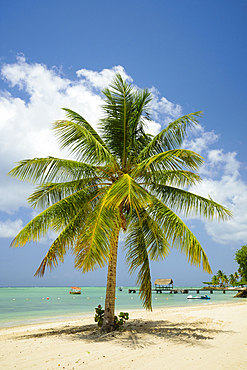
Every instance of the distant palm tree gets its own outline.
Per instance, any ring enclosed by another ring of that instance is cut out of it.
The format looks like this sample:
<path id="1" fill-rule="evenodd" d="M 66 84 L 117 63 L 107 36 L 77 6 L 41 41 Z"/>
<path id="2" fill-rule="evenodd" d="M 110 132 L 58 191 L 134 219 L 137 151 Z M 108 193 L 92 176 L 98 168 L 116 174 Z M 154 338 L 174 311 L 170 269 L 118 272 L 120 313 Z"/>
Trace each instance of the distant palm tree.
<path id="1" fill-rule="evenodd" d="M 223 286 L 227 285 L 229 281 L 227 275 L 225 274 L 223 274 L 222 279 L 221 278 L 222 284 Z"/>
<path id="2" fill-rule="evenodd" d="M 218 276 L 214 275 L 212 278 L 212 281 L 211 282 L 213 286 L 215 286 L 219 285 L 220 281 Z"/>
<path id="3" fill-rule="evenodd" d="M 115 328 L 114 319 L 117 255 L 120 231 L 126 232 L 125 249 L 130 272 L 138 271 L 137 283 L 140 287 L 140 296 L 146 309 L 151 309 L 151 276 L 149 260 L 157 260 L 165 258 L 173 246 L 184 253 L 190 263 L 196 266 L 202 265 L 204 270 L 212 273 L 206 254 L 195 236 L 175 212 L 186 215 L 195 214 L 211 219 L 215 216 L 223 220 L 231 217 L 230 211 L 212 200 L 194 194 L 182 189 L 195 184 L 201 179 L 195 172 L 203 162 L 202 157 L 193 151 L 180 148 L 188 128 L 194 128 L 202 112 L 191 113 L 171 123 L 157 135 L 153 136 L 145 132 L 145 125 L 151 120 L 149 111 L 151 99 L 151 94 L 147 89 L 139 90 L 122 80 L 121 76 L 117 75 L 111 86 L 103 91 L 105 102 L 103 107 L 104 115 L 99 124 L 97 132 L 83 117 L 71 110 L 65 109 L 68 119 L 55 122 L 54 129 L 62 148 L 69 149 L 77 160 L 62 159 L 50 157 L 23 160 L 10 172 L 10 176 L 40 184 L 28 199 L 31 206 L 45 209 L 22 229 L 12 242 L 13 247 L 22 246 L 31 241 L 37 241 L 51 229 L 59 234 L 48 251 L 36 273 L 37 276 L 43 276 L 45 269 L 57 266 L 58 261 L 63 262 L 65 255 L 70 248 L 75 255 L 75 267 L 85 272 L 108 265 L 107 284 L 103 330 L 110 331 Z"/>
<path id="4" fill-rule="evenodd" d="M 240 273 L 236 272 L 234 274 L 235 281 L 237 281 L 239 278 L 239 274 Z"/>
<path id="5" fill-rule="evenodd" d="M 236 282 L 235 274 L 230 274 L 229 277 L 229 281 L 230 285 L 232 285 L 233 286 Z"/>
<path id="6" fill-rule="evenodd" d="M 223 280 L 225 275 L 223 271 L 222 270 L 218 270 L 217 275 L 218 279 L 219 277 L 219 282 L 221 288 L 223 285 Z"/>

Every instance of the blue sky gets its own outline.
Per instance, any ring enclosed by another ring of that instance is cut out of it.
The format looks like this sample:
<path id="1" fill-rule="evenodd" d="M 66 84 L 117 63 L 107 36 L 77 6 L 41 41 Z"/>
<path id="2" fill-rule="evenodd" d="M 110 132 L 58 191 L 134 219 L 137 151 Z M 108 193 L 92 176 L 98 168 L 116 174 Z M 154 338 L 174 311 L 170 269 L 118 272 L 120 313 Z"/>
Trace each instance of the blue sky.
<path id="1" fill-rule="evenodd" d="M 203 155 L 206 161 L 200 173 L 204 181 L 194 191 L 204 196 L 211 195 L 214 200 L 229 207 L 234 213 L 234 219 L 226 223 L 207 222 L 193 218 L 186 220 L 207 253 L 214 273 L 221 269 L 228 275 L 237 269 L 233 254 L 240 246 L 247 243 L 247 221 L 246 112 L 246 79 L 247 1 L 187 1 L 144 1 L 102 1 L 66 0 L 37 2 L 33 1 L 2 1 L 0 7 L 0 177 L 0 286 L 45 285 L 104 285 L 106 280 L 106 269 L 83 275 L 74 269 L 72 256 L 68 255 L 64 263 L 41 279 L 34 278 L 33 275 L 46 252 L 52 239 L 52 234 L 42 242 L 11 250 L 9 244 L 20 228 L 26 224 L 36 212 L 28 207 L 26 199 L 32 190 L 32 186 L 7 177 L 6 173 L 14 166 L 14 162 L 26 158 L 51 155 L 65 157 L 60 152 L 50 129 L 52 122 L 64 117 L 60 107 L 68 107 L 77 111 L 95 126 L 100 115 L 101 91 L 109 82 L 116 71 L 139 87 L 152 89 L 153 97 L 153 122 L 148 131 L 155 133 L 169 122 L 184 114 L 200 110 L 205 111 L 198 130 L 186 139 L 185 146 Z M 195 285 L 211 278 L 201 270 L 190 266 L 178 251 L 173 250 L 166 260 L 152 265 L 152 279 L 172 277 L 176 285 Z M 124 253 L 119 252 L 117 285 L 135 285 L 135 276 L 129 277 L 124 260 Z"/>

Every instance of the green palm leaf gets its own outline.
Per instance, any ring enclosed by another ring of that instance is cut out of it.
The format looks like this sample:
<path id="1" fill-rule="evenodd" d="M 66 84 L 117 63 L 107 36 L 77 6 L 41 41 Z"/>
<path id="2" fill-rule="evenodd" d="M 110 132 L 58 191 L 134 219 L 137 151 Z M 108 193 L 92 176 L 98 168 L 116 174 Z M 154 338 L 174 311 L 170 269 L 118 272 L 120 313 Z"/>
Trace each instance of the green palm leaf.
<path id="1" fill-rule="evenodd" d="M 85 214 L 88 213 L 83 210 L 75 215 L 72 219 L 64 229 L 55 240 L 52 244 L 42 261 L 34 276 L 42 277 L 44 274 L 47 267 L 51 270 L 57 266 L 59 261 L 63 263 L 64 261 L 64 257 L 68 250 L 73 248 L 76 242 L 77 237 L 81 234 L 83 228 L 85 223 Z"/>
<path id="2" fill-rule="evenodd" d="M 158 185 L 153 188 L 153 192 L 157 194 L 167 206 L 180 213 L 184 214 L 185 216 L 194 215 L 199 215 L 212 221 L 213 217 L 218 218 L 222 220 L 226 220 L 232 217 L 232 213 L 228 209 L 213 201 L 211 198 L 209 199 L 203 197 L 178 188 L 162 185 Z"/>
<path id="3" fill-rule="evenodd" d="M 63 199 L 49 207 L 31 220 L 18 234 L 11 243 L 11 247 L 23 246 L 27 243 L 33 241 L 40 241 L 47 233 L 50 230 L 57 232 L 62 231 L 64 227 L 68 225 L 70 221 L 81 209 L 81 204 L 86 205 L 88 201 L 93 199 L 94 195 L 89 196 L 83 189 L 81 191 L 71 195 Z"/>
<path id="4" fill-rule="evenodd" d="M 198 117 L 201 117 L 203 114 L 202 110 L 198 112 L 195 112 L 184 116 L 172 122 L 164 129 L 152 139 L 152 140 L 140 153 L 137 160 L 142 160 L 148 157 L 152 156 L 161 152 L 172 150 L 180 147 L 185 137 L 188 128 L 192 129 L 194 127 L 198 124 Z"/>
<path id="5" fill-rule="evenodd" d="M 100 184 L 95 183 L 92 179 L 87 179 L 85 180 L 81 180 L 64 183 L 50 183 L 39 186 L 27 199 L 30 205 L 34 208 L 39 208 L 43 209 L 77 192 L 85 193 L 88 197 L 91 193 L 95 197 L 102 192 L 102 187 L 98 188 Z"/>
<path id="6" fill-rule="evenodd" d="M 164 185 L 180 187 L 182 188 L 191 186 L 201 182 L 201 177 L 197 174 L 190 171 L 182 170 L 178 170 L 168 171 L 163 170 L 159 171 L 156 171 L 152 172 L 152 180 L 151 182 L 149 177 L 147 177 L 147 184 L 151 185 L 152 184 L 155 188 L 155 184 L 160 185 Z"/>
<path id="7" fill-rule="evenodd" d="M 205 252 L 198 241 L 194 235 L 181 219 L 171 210 L 162 202 L 156 198 L 153 198 L 153 206 L 150 212 L 153 217 L 159 225 L 163 228 L 165 235 L 166 239 L 170 242 L 171 246 L 176 248 L 186 255 L 187 260 L 193 265 L 200 267 L 202 263 L 203 270 L 209 273 L 212 273 L 210 265 L 207 257 Z"/>
<path id="8" fill-rule="evenodd" d="M 23 181 L 28 181 L 34 183 L 38 182 L 41 183 L 56 181 L 55 182 L 63 181 L 62 182 L 73 180 L 77 180 L 83 177 L 94 177 L 98 169 L 94 166 L 76 161 L 66 159 L 62 159 L 51 157 L 41 158 L 28 159 L 20 161 L 17 166 L 8 173 L 9 176 L 18 178 Z"/>
<path id="9" fill-rule="evenodd" d="M 144 308 L 151 310 L 152 309 L 151 302 L 152 287 L 151 286 L 151 275 L 148 256 L 147 247 L 143 234 L 142 229 L 137 221 L 130 229 L 128 240 L 126 242 L 127 258 L 127 262 L 129 266 L 129 272 L 132 273 L 137 269 L 139 269 L 136 282 L 140 287 L 140 296 L 143 301 Z"/>
<path id="10" fill-rule="evenodd" d="M 83 126 L 71 121 L 60 120 L 55 122 L 53 128 L 60 144 L 61 149 L 65 148 L 69 149 L 70 153 L 76 156 L 77 160 L 87 162 L 98 165 L 102 165 L 112 163 L 117 167 L 116 161 L 109 151 L 107 147 L 100 141 L 88 130 Z"/>
<path id="11" fill-rule="evenodd" d="M 185 169 L 192 170 L 197 170 L 203 162 L 203 158 L 196 153 L 188 150 L 182 149 L 178 149 L 176 150 L 171 150 L 164 152 L 160 153 L 142 161 L 141 163 L 137 164 L 135 168 L 132 173 L 133 178 L 143 177 L 148 172 L 152 173 L 155 171 L 177 171 Z"/>
<path id="12" fill-rule="evenodd" d="M 120 228 L 120 221 L 119 212 L 115 211 L 106 207 L 106 203 L 108 196 L 107 192 L 100 200 L 95 208 L 88 216 L 86 225 L 77 241 L 74 252 L 75 252 L 75 267 L 85 272 L 91 271 L 98 267 L 104 267 L 109 257 L 111 242 L 114 236 L 115 230 Z"/>

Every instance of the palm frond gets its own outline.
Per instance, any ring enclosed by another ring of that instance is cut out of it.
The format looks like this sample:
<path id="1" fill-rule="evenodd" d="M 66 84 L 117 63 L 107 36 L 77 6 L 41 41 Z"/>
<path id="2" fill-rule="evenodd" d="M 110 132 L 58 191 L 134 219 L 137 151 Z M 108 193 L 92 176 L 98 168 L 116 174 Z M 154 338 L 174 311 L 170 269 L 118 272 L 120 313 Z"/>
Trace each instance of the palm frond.
<path id="1" fill-rule="evenodd" d="M 137 90 L 134 95 L 134 102 L 132 110 L 132 116 L 128 126 L 129 137 L 130 139 L 128 143 L 127 152 L 128 156 L 127 161 L 131 163 L 135 163 L 140 150 L 144 145 L 148 142 L 149 136 L 146 135 L 145 130 L 147 122 L 151 120 L 149 112 L 150 108 L 151 97 L 151 93 L 146 89 L 140 90 L 142 91 Z M 144 137 L 145 139 L 145 144 L 144 143 Z"/>
<path id="2" fill-rule="evenodd" d="M 122 175 L 111 187 L 109 191 L 109 196 L 106 202 L 107 206 L 111 208 L 111 209 L 115 209 L 122 205 L 130 212 L 134 210 L 138 213 L 141 209 L 146 207 L 147 205 L 151 203 L 150 197 L 147 191 L 144 189 L 127 174 Z"/>
<path id="3" fill-rule="evenodd" d="M 84 226 L 85 220 L 85 215 L 87 212 L 83 209 L 72 218 L 69 223 L 59 235 L 56 239 L 52 244 L 42 261 L 34 276 L 41 277 L 44 275 L 46 269 L 49 268 L 51 270 L 57 266 L 59 262 L 64 262 L 64 257 L 68 250 L 73 248 L 75 244 L 76 240 L 80 234 Z"/>
<path id="4" fill-rule="evenodd" d="M 135 168 L 132 173 L 133 178 L 143 177 L 147 173 L 152 173 L 158 171 L 180 171 L 185 169 L 190 170 L 197 170 L 203 162 L 203 158 L 195 152 L 183 149 L 178 149 L 174 150 L 171 150 L 157 154 L 149 158 L 142 161 L 141 163 L 137 164 Z"/>
<path id="5" fill-rule="evenodd" d="M 202 181 L 201 177 L 197 174 L 193 172 L 184 170 L 179 170 L 165 171 L 161 170 L 161 171 L 152 172 L 151 177 L 152 175 L 151 181 L 150 180 L 150 175 L 147 179 L 147 184 L 150 184 L 151 182 L 152 181 L 153 186 L 156 187 L 156 185 L 163 185 L 174 186 L 182 188 L 191 186 L 196 184 Z"/>
<path id="6" fill-rule="evenodd" d="M 99 170 L 95 166 L 71 160 L 51 157 L 41 158 L 26 159 L 19 162 L 17 166 L 12 169 L 8 174 L 9 176 L 17 178 L 22 181 L 28 181 L 34 183 L 39 182 L 40 184 L 53 181 L 58 182 L 63 182 L 67 181 L 76 180 L 87 177 L 91 178 L 98 175 Z"/>
<path id="7" fill-rule="evenodd" d="M 61 149 L 67 148 L 70 152 L 76 156 L 77 160 L 82 161 L 95 165 L 113 164 L 117 167 L 116 161 L 104 143 L 82 125 L 71 121 L 60 120 L 55 122 L 53 126 L 53 130 L 55 131 L 55 135 L 58 139 Z"/>
<path id="8" fill-rule="evenodd" d="M 109 189 L 98 201 L 92 212 L 88 215 L 86 225 L 77 241 L 74 251 L 75 253 L 75 267 L 85 272 L 91 271 L 98 267 L 104 267 L 108 259 L 110 251 L 111 242 L 114 237 L 115 231 L 120 228 L 120 219 L 119 210 L 114 210 L 107 207 L 107 200 L 109 196 Z"/>
<path id="9" fill-rule="evenodd" d="M 167 206 L 171 208 L 175 211 L 184 214 L 185 216 L 194 215 L 199 215 L 211 220 L 215 217 L 219 219 L 224 221 L 232 217 L 232 213 L 225 207 L 215 202 L 211 199 L 208 199 L 198 195 L 191 193 L 188 191 L 170 186 L 160 185 L 155 185 L 153 190 L 162 200 Z"/>
<path id="10" fill-rule="evenodd" d="M 128 229 L 128 233 L 124 249 L 127 251 L 127 261 L 130 273 L 138 270 L 138 274 L 136 284 L 140 286 L 140 296 L 143 302 L 144 307 L 150 310 L 152 309 L 151 300 L 151 276 L 149 263 L 149 259 L 157 261 L 164 258 L 169 254 L 170 246 L 166 239 L 163 231 L 158 224 L 153 220 L 145 209 L 142 209 L 139 213 L 133 212 Z"/>
<path id="11" fill-rule="evenodd" d="M 36 188 L 34 192 L 27 199 L 29 204 L 34 208 L 38 208 L 43 209 L 50 206 L 55 203 L 56 203 L 65 198 L 79 191 L 80 191 L 88 196 L 92 195 L 92 196 L 96 197 L 101 191 L 96 183 L 91 179 L 89 179 L 74 181 L 63 183 L 50 183 L 42 185 Z"/>
<path id="12" fill-rule="evenodd" d="M 67 108 L 62 108 L 66 113 L 66 115 L 68 119 L 68 121 L 74 122 L 79 125 L 82 126 L 94 136 L 96 140 L 102 144 L 102 146 L 106 147 L 104 142 L 100 136 L 97 132 L 82 116 L 75 112 Z"/>
<path id="13" fill-rule="evenodd" d="M 100 125 L 104 140 L 108 143 L 109 148 L 111 148 L 111 152 L 121 161 L 123 167 L 125 167 L 127 162 L 132 161 L 131 158 L 136 157 L 140 146 L 139 139 L 145 135 L 145 129 L 146 121 L 150 120 L 150 106 L 151 96 L 150 92 L 146 89 L 141 90 L 137 89 L 134 92 L 131 84 L 126 83 L 119 74 L 118 74 L 110 87 L 113 89 L 106 89 L 102 92 L 105 96 L 105 104 L 102 106 L 105 113 L 105 118 L 102 119 Z"/>
<path id="14" fill-rule="evenodd" d="M 194 127 L 198 124 L 198 117 L 201 117 L 204 112 L 200 111 L 199 112 L 195 112 L 184 116 L 172 122 L 164 129 L 152 139 L 152 140 L 140 153 L 138 157 L 138 161 L 141 161 L 149 157 L 157 154 L 161 152 L 168 151 L 173 149 L 180 148 L 181 145 L 186 135 L 188 128 L 192 129 Z"/>
<path id="15" fill-rule="evenodd" d="M 152 297 L 151 280 L 151 275 L 148 256 L 147 247 L 143 233 L 142 229 L 137 221 L 130 230 L 128 238 L 125 245 L 125 249 L 127 252 L 126 260 L 129 267 L 129 272 L 132 273 L 138 269 L 138 273 L 136 283 L 140 288 L 139 293 L 140 297 L 143 302 L 143 306 L 148 310 L 152 310 L 151 297 Z"/>
<path id="16" fill-rule="evenodd" d="M 18 234 L 11 243 L 11 247 L 23 246 L 27 243 L 33 241 L 38 241 L 47 234 L 48 230 L 52 230 L 56 232 L 62 231 L 64 227 L 68 225 L 71 219 L 73 219 L 83 208 L 87 207 L 87 205 L 93 196 L 89 197 L 85 191 L 82 190 L 78 192 L 67 197 L 52 205 L 32 219 Z"/>
<path id="17" fill-rule="evenodd" d="M 160 226 L 163 230 L 166 238 L 169 242 L 171 246 L 176 248 L 186 255 L 187 260 L 193 265 L 200 267 L 202 263 L 203 270 L 209 273 L 212 273 L 210 265 L 207 257 L 205 252 L 197 239 L 194 235 L 182 220 L 170 209 L 161 201 L 157 198 L 153 198 L 153 205 L 150 211 L 151 216 Z"/>
<path id="18" fill-rule="evenodd" d="M 122 79 L 121 75 L 117 74 L 111 86 L 112 90 L 106 89 L 102 91 L 105 96 L 105 103 L 102 107 L 105 113 L 105 118 L 101 120 L 100 126 L 103 133 L 104 142 L 107 142 L 111 151 L 122 163 L 122 167 L 126 165 L 128 143 L 130 139 L 128 128 L 129 122 L 132 118 L 133 104 L 132 86 Z"/>

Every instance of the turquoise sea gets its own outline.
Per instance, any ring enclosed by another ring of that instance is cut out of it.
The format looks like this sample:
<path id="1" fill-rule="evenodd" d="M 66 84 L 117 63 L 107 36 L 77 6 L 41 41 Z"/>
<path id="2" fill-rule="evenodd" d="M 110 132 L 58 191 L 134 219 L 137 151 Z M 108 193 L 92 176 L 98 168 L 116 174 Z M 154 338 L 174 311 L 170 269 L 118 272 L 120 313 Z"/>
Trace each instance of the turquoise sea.
<path id="1" fill-rule="evenodd" d="M 64 319 L 80 318 L 87 316 L 94 316 L 95 309 L 99 304 L 104 305 L 106 287 L 81 287 L 82 295 L 73 295 L 69 294 L 70 287 L 8 287 L 0 289 L 0 328 L 36 323 L 54 321 Z M 202 305 L 235 302 L 240 300 L 232 297 L 237 293 L 227 291 L 227 293 L 218 292 L 210 293 L 211 300 L 187 300 L 188 294 L 171 294 L 167 293 L 159 294 L 153 293 L 153 308 L 165 308 L 181 306 Z M 125 311 L 130 312 L 137 309 L 143 309 L 142 304 L 139 298 L 138 294 L 128 293 L 129 287 L 123 287 L 122 291 L 116 290 L 116 312 Z M 176 287 L 185 289 L 187 287 Z"/>

